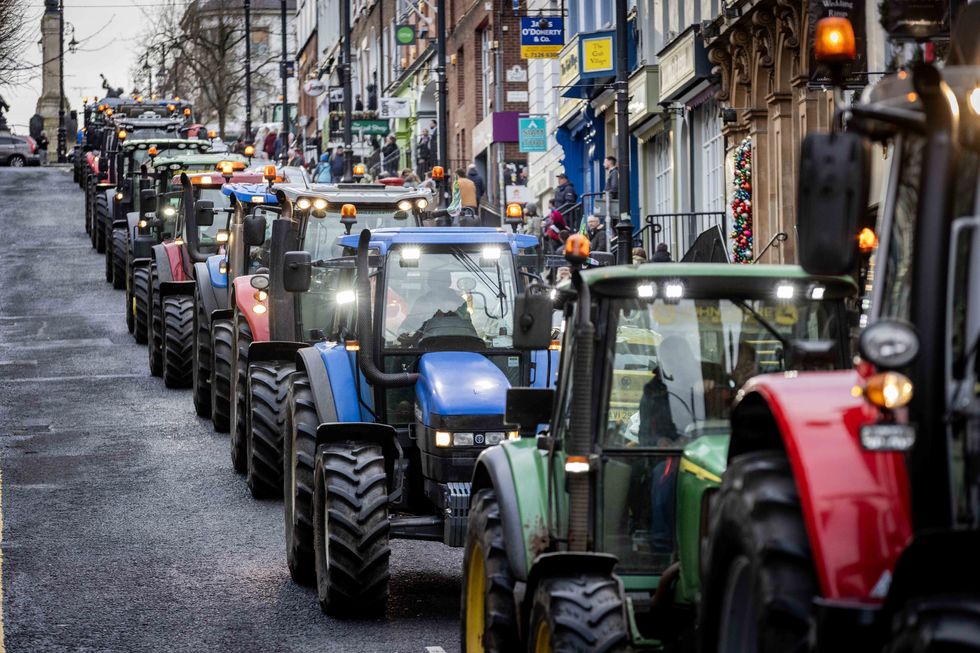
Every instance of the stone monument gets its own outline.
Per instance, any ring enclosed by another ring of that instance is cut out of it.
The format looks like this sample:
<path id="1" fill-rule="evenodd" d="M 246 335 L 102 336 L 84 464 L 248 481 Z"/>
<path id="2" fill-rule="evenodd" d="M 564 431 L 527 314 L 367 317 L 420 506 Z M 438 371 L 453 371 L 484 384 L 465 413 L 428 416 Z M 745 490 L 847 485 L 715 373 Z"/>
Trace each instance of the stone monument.
<path id="1" fill-rule="evenodd" d="M 45 10 L 41 20 L 42 62 L 42 92 L 35 111 L 43 117 L 43 128 L 51 144 L 52 151 L 56 142 L 59 124 L 60 73 L 62 58 L 60 50 L 61 46 L 61 22 L 59 12 L 59 0 L 45 0 Z M 65 98 L 66 115 L 70 105 Z M 74 135 L 65 135 L 72 140 Z"/>

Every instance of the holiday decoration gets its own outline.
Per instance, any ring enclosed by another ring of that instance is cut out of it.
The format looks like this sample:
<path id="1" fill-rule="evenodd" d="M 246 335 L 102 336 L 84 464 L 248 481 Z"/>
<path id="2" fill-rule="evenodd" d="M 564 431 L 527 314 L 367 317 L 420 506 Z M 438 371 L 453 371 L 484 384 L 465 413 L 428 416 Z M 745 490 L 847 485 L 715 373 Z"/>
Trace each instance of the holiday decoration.
<path id="1" fill-rule="evenodd" d="M 733 258 L 735 263 L 752 263 L 752 245 L 751 161 L 752 155 L 750 138 L 745 138 L 736 148 L 734 158 L 733 196 L 731 206 L 733 221 L 733 229 L 730 235 L 733 251 Z"/>

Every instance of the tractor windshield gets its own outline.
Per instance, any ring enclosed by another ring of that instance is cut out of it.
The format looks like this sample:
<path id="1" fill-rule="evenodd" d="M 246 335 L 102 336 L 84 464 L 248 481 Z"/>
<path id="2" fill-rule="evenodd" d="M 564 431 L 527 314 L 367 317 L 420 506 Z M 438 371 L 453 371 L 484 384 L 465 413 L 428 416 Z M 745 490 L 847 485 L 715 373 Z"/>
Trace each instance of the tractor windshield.
<path id="1" fill-rule="evenodd" d="M 615 301 L 616 337 L 609 360 L 608 404 L 603 441 L 605 447 L 637 447 L 680 448 L 701 435 L 727 433 L 730 406 L 739 388 L 753 375 L 786 370 L 786 343 L 795 340 L 839 340 L 846 330 L 837 301 L 786 301 L 770 298 L 732 301 L 725 299 L 685 299 L 675 303 L 634 299 Z"/>
<path id="2" fill-rule="evenodd" d="M 426 349 L 429 342 L 436 338 L 465 339 L 474 348 L 505 349 L 512 347 L 511 312 L 516 289 L 513 259 L 508 249 L 500 246 L 404 246 L 391 251 L 387 259 L 387 293 L 384 320 L 384 342 L 388 349 Z"/>
<path id="3" fill-rule="evenodd" d="M 399 212 L 396 206 L 364 207 L 358 204 L 356 231 L 365 228 L 373 230 L 383 228 L 393 228 L 411 226 L 416 226 L 404 218 L 399 219 L 394 216 Z M 340 225 L 340 206 L 333 206 L 327 210 L 326 220 L 332 220 Z"/>
<path id="4" fill-rule="evenodd" d="M 227 221 L 216 217 L 211 226 L 198 226 L 199 236 L 199 247 L 206 252 L 217 252 L 217 237 L 218 231 L 224 228 Z M 211 188 L 199 187 L 196 200 L 207 200 L 212 202 L 218 216 L 224 218 L 226 214 L 221 211 L 230 207 L 230 197 L 222 192 L 220 188 Z"/>

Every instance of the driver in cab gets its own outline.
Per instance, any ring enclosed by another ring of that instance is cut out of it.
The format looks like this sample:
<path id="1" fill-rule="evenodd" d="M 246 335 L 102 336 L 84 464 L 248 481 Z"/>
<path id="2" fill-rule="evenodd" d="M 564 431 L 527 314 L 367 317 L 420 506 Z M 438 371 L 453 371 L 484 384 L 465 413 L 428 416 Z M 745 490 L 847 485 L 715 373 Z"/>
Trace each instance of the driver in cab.
<path id="1" fill-rule="evenodd" d="M 400 341 L 412 340 L 417 333 L 422 330 L 426 323 L 434 317 L 454 315 L 464 320 L 472 326 L 467 301 L 461 293 L 453 287 L 451 274 L 445 270 L 418 270 L 419 276 L 411 280 L 419 285 L 420 289 L 410 293 L 400 293 L 404 296 L 416 296 L 413 302 L 410 298 L 408 310 L 399 324 L 388 326 L 398 333 Z"/>

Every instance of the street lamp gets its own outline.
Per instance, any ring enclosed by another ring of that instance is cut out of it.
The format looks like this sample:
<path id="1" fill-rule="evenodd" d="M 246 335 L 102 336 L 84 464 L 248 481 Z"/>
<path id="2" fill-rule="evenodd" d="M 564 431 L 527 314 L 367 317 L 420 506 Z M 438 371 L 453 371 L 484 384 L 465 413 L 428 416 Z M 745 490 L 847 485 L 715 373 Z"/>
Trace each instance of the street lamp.
<path id="1" fill-rule="evenodd" d="M 252 107 L 251 64 L 251 23 L 250 0 L 244 0 L 245 40 L 245 137 L 244 142 L 248 143 L 252 143 Z"/>
<path id="2" fill-rule="evenodd" d="M 59 14 L 59 98 L 58 121 L 57 148 L 57 159 L 60 164 L 66 162 L 66 140 L 64 79 L 64 7 L 63 0 L 59 0 L 58 8 Z"/>

